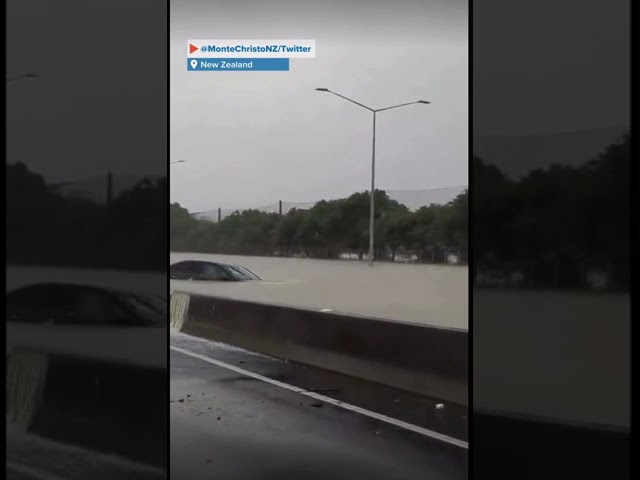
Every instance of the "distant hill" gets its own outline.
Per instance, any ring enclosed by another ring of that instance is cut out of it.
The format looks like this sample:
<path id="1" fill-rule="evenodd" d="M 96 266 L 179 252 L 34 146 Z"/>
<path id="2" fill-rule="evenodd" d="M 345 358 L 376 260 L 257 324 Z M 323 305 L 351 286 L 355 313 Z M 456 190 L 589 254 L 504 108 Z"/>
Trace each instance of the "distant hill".
<path id="1" fill-rule="evenodd" d="M 613 143 L 630 129 L 626 127 L 607 128 L 540 135 L 526 135 L 518 136 L 500 135 L 478 136 L 473 139 L 473 150 L 475 155 L 480 157 L 485 163 L 497 166 L 510 177 L 518 178 L 537 168 L 546 168 L 553 164 L 573 166 L 579 166 L 593 159 L 609 145 Z"/>

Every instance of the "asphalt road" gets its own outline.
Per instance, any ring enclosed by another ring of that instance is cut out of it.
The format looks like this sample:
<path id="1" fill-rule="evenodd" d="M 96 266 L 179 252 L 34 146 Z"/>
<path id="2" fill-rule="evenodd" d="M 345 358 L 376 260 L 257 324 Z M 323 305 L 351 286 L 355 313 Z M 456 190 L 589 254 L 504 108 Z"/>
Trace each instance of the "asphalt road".
<path id="1" fill-rule="evenodd" d="M 226 346 L 173 333 L 171 339 L 170 376 L 171 445 L 170 474 L 172 478 L 207 479 L 262 479 L 300 478 L 324 480 L 366 478 L 370 480 L 455 479 L 467 478 L 467 449 L 451 443 L 466 438 L 466 410 L 452 405 L 437 408 L 435 402 L 334 374 L 287 363 Z M 390 418 L 387 422 L 337 405 L 338 400 Z M 296 388 L 329 398 L 337 404 L 325 402 L 291 390 Z M 418 431 L 409 431 L 403 422 L 416 426 Z M 444 440 L 432 437 L 428 433 L 447 435 Z M 293 388 L 287 389 L 269 382 L 281 382 Z"/>

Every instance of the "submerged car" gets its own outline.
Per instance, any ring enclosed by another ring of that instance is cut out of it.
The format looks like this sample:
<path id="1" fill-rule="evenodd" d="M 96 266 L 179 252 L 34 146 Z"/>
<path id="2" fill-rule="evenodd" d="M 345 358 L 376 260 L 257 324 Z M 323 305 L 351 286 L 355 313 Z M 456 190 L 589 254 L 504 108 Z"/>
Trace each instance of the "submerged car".
<path id="1" fill-rule="evenodd" d="M 159 296 L 88 285 L 60 283 L 38 283 L 21 287 L 6 293 L 6 306 L 7 322 L 38 324 L 136 326 L 167 326 L 168 308 L 166 299 Z"/>
<path id="2" fill-rule="evenodd" d="M 246 268 L 241 266 L 208 261 L 194 261 L 190 260 L 176 263 L 170 266 L 170 278 L 176 280 L 226 281 L 257 281 L 261 280 L 258 276 Z"/>

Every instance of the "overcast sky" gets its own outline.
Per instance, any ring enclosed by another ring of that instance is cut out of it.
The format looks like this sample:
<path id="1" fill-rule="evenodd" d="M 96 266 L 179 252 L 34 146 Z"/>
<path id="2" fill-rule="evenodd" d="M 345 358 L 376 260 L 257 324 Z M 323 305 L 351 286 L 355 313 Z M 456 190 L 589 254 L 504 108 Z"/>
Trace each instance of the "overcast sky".
<path id="1" fill-rule="evenodd" d="M 190 162 L 171 167 L 172 198 L 193 210 L 271 204 L 279 200 L 302 201 L 341 195 L 369 188 L 370 114 L 337 98 L 313 90 L 325 86 L 376 108 L 421 98 L 433 101 L 432 105 L 409 107 L 380 114 L 378 126 L 378 186 L 389 189 L 435 188 L 467 183 L 468 60 L 466 0 L 338 1 L 173 1 L 171 15 L 171 150 L 167 150 L 166 2 L 157 0 L 9 0 L 7 7 L 7 75 L 35 70 L 43 77 L 7 84 L 7 161 L 23 161 L 51 181 L 90 177 L 112 170 L 119 173 L 158 174 L 167 172 L 168 156 Z M 474 5 L 473 115 L 474 135 L 543 133 L 629 125 L 629 0 L 527 0 L 484 0 Z M 186 72 L 185 40 L 192 38 L 316 38 L 319 58 L 292 61 L 291 72 L 240 73 Z"/>
<path id="2" fill-rule="evenodd" d="M 433 104 L 412 106 L 378 114 L 377 136 L 377 186 L 388 189 L 419 189 L 466 185 L 468 181 L 468 21 L 466 0 L 368 2 L 363 10 L 361 2 L 335 1 L 258 1 L 212 2 L 184 0 L 171 3 L 171 42 L 170 79 L 171 159 L 188 161 L 171 167 L 171 199 L 193 210 L 269 205 L 280 200 L 301 201 L 335 198 L 368 189 L 370 177 L 372 114 L 332 95 L 315 92 L 315 87 L 326 87 L 374 108 L 425 99 Z M 187 39 L 316 39 L 318 58 L 292 60 L 290 72 L 187 72 L 185 63 Z"/>
<path id="3" fill-rule="evenodd" d="M 42 77 L 7 83 L 7 161 L 12 162 L 21 161 L 53 182 L 96 176 L 111 170 L 119 173 L 142 174 L 161 174 L 167 172 L 167 53 L 166 49 L 168 16 L 165 0 L 8 0 L 7 5 L 7 76 L 30 71 L 38 73 Z"/>
<path id="4" fill-rule="evenodd" d="M 500 134 L 543 134 L 630 126 L 630 0 L 478 0 L 473 5 L 473 136 Z"/>

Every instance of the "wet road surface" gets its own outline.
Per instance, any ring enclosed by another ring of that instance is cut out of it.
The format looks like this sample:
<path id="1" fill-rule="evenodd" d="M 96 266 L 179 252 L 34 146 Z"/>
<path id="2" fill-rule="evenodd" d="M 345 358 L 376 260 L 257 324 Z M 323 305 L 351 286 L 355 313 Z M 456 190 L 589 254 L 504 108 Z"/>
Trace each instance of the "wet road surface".
<path id="1" fill-rule="evenodd" d="M 170 356 L 171 384 L 170 388 L 171 440 L 170 475 L 174 478 L 207 479 L 266 479 L 297 478 L 326 480 L 364 478 L 369 480 L 456 479 L 467 478 L 467 449 L 413 431 L 291 391 L 222 366 L 229 365 L 281 382 L 329 397 L 459 439 L 466 439 L 466 410 L 452 405 L 436 408 L 436 402 L 342 376 L 276 360 L 218 344 L 172 333 L 171 346 L 221 362 L 217 365 L 173 349 Z"/>

